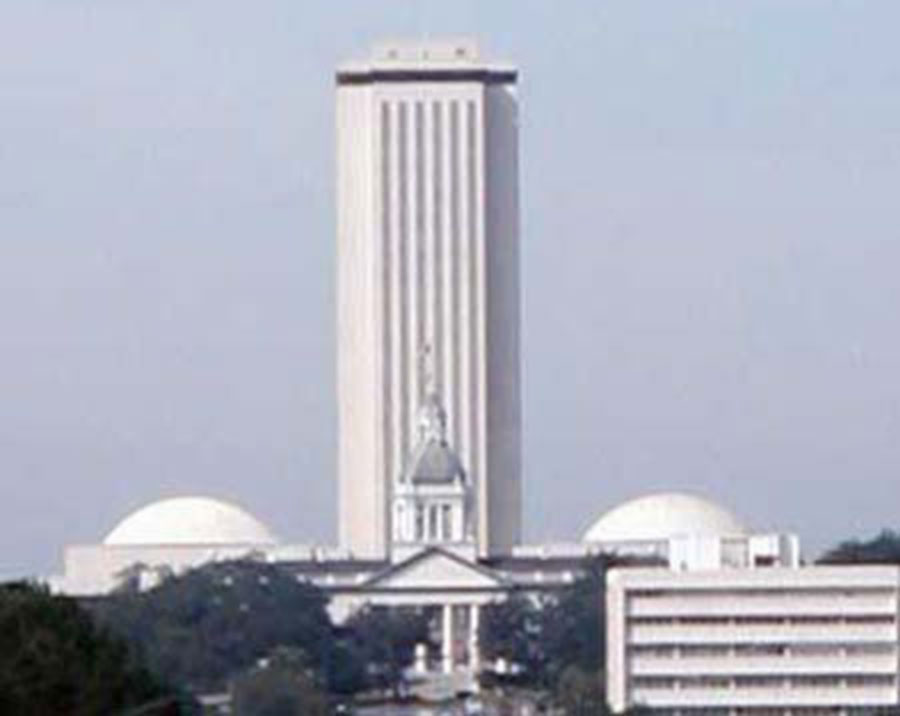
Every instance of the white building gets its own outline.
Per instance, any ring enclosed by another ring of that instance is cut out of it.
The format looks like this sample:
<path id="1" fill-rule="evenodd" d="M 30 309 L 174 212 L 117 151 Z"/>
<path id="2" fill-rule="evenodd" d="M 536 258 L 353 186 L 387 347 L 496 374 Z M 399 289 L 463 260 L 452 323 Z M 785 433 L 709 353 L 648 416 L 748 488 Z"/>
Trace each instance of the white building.
<path id="1" fill-rule="evenodd" d="M 615 569 L 607 577 L 607 692 L 612 707 L 617 710 L 641 704 L 677 716 L 815 716 L 871 713 L 873 708 L 900 705 L 898 688 L 900 568 L 882 566 L 812 567 L 791 568 L 721 569 L 706 571 L 676 571 L 665 569 Z"/>
<path id="2" fill-rule="evenodd" d="M 473 535 L 479 556 L 507 553 L 520 539 L 520 418 L 518 196 L 516 69 L 482 62 L 471 41 L 383 46 L 366 62 L 345 65 L 337 71 L 337 86 L 339 521 L 339 543 L 360 558 L 384 558 L 390 551 L 393 485 L 404 473 L 417 436 L 417 414 L 430 388 L 442 397 L 447 413 L 447 431 L 474 491 Z"/>
<path id="3" fill-rule="evenodd" d="M 368 62 L 343 67 L 337 72 L 339 508 L 340 549 L 281 544 L 261 522 L 236 506 L 208 498 L 176 498 L 152 504 L 127 516 L 100 544 L 67 547 L 64 576 L 50 581 L 56 590 L 75 595 L 101 595 L 121 586 L 151 587 L 160 579 L 209 562 L 244 558 L 276 563 L 326 591 L 336 620 L 365 607 L 411 607 L 432 614 L 438 642 L 418 667 L 469 677 L 482 666 L 477 644 L 482 608 L 511 594 L 551 592 L 575 580 L 587 557 L 603 552 L 642 557 L 663 567 L 613 570 L 607 593 L 608 693 L 614 709 L 646 703 L 681 716 L 818 716 L 898 703 L 900 572 L 892 568 L 802 568 L 796 536 L 754 533 L 728 510 L 697 496 L 669 492 L 633 500 L 602 515 L 577 543 L 520 546 L 519 300 L 516 70 L 482 62 L 470 42 L 384 47 Z"/>
<path id="4" fill-rule="evenodd" d="M 663 492 L 640 497 L 622 504 L 602 515 L 583 535 L 582 542 L 596 545 L 606 553 L 655 558 L 678 570 L 769 567 L 797 567 L 800 561 L 799 539 L 793 534 L 752 532 L 730 511 L 700 496 L 674 492 Z"/>
<path id="5" fill-rule="evenodd" d="M 158 501 L 142 507 L 123 518 L 106 536 L 100 544 L 67 545 L 64 555 L 64 574 L 49 581 L 56 590 L 74 595 L 95 595 L 107 593 L 130 583 L 141 588 L 151 588 L 161 579 L 210 562 L 253 557 L 271 550 L 278 544 L 277 539 L 265 525 L 241 508 L 221 500 L 197 496 L 183 496 Z"/>

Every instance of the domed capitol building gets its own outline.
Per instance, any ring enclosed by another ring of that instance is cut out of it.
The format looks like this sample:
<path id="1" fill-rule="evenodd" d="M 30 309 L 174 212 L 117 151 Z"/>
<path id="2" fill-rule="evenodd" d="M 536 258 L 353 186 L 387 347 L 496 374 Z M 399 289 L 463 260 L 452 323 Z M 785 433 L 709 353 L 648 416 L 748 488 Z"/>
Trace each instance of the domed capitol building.
<path id="1" fill-rule="evenodd" d="M 432 612 L 441 645 L 421 669 L 446 674 L 475 675 L 483 666 L 477 642 L 481 609 L 512 594 L 542 596 L 576 580 L 586 558 L 603 553 L 632 557 L 645 566 L 611 570 L 607 593 L 607 689 L 614 709 L 645 703 L 679 716 L 749 716 L 759 714 L 848 713 L 851 707 L 897 704 L 899 572 L 802 567 L 796 535 L 757 533 L 730 510 L 698 495 L 668 492 L 638 497 L 601 514 L 577 541 L 525 546 L 521 539 L 520 312 L 517 69 L 484 61 L 471 41 L 382 46 L 367 60 L 337 70 L 337 256 L 338 546 L 283 544 L 262 521 L 236 505 L 209 497 L 180 495 L 141 507 L 114 526 L 101 543 L 66 547 L 63 575 L 50 580 L 56 590 L 75 595 L 99 595 L 124 586 L 149 588 L 168 576 L 215 560 L 250 559 L 276 563 L 328 592 L 332 616 L 339 621 L 363 607 L 412 607 Z M 873 647 L 865 665 L 854 662 L 849 643 Z M 821 636 L 824 623 L 839 625 L 840 637 Z M 821 690 L 826 678 L 837 679 L 835 690 Z"/>
<path id="2" fill-rule="evenodd" d="M 585 557 L 605 552 L 659 559 L 682 567 L 797 563 L 796 539 L 752 535 L 726 510 L 695 496 L 668 494 L 641 498 L 605 513 L 576 543 L 530 546 L 521 544 L 518 161 L 516 68 L 483 61 L 472 42 L 380 46 L 369 60 L 340 67 L 336 73 L 338 201 L 338 547 L 282 544 L 261 520 L 235 505 L 211 497 L 179 496 L 146 505 L 121 520 L 100 544 L 67 547 L 63 576 L 53 583 L 68 594 L 102 594 L 129 583 L 147 589 L 165 577 L 211 561 L 248 558 L 280 563 L 330 592 L 333 615 L 339 620 L 364 605 L 411 606 L 434 609 L 442 625 L 441 669 L 478 668 L 477 633 L 480 608 L 515 591 L 548 592 L 574 580 Z"/>

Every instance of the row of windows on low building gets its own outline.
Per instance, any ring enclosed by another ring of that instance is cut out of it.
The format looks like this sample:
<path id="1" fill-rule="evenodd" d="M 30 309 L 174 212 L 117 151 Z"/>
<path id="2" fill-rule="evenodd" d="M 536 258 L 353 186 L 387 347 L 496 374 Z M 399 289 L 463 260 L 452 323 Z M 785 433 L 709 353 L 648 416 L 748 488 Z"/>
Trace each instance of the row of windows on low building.
<path id="1" fill-rule="evenodd" d="M 627 622 L 631 625 L 676 626 L 720 626 L 765 625 L 777 626 L 790 625 L 828 625 L 895 624 L 897 615 L 885 613 L 877 614 L 831 615 L 753 615 L 730 616 L 724 615 L 711 616 L 703 615 L 673 616 L 630 616 Z"/>
<path id="2" fill-rule="evenodd" d="M 893 599 L 896 595 L 895 588 L 881 587 L 860 587 L 849 589 L 836 588 L 826 589 L 817 587 L 773 588 L 746 588 L 732 590 L 724 589 L 690 589 L 682 588 L 669 590 L 665 589 L 637 589 L 629 590 L 629 597 L 642 599 L 671 598 L 682 599 L 706 596 L 722 600 L 761 597 L 795 598 L 812 597 L 828 599 L 840 599 L 878 596 Z"/>
<path id="3" fill-rule="evenodd" d="M 792 688 L 829 688 L 892 687 L 896 685 L 896 676 L 892 674 L 870 674 L 854 675 L 832 674 L 786 676 L 776 675 L 730 676 L 635 676 L 632 682 L 633 689 L 689 689 Z"/>
<path id="4" fill-rule="evenodd" d="M 628 647 L 629 654 L 637 657 L 676 658 L 769 657 L 776 656 L 791 657 L 889 655 L 895 655 L 898 646 L 893 642 L 870 642 L 862 643 L 820 642 L 818 643 L 762 643 L 740 644 L 674 644 L 670 645 L 648 644 L 633 644 Z"/>
<path id="5" fill-rule="evenodd" d="M 876 707 L 809 706 L 793 706 L 787 707 L 765 706 L 728 708 L 724 707 L 685 707 L 677 709 L 661 708 L 653 708 L 653 716 L 878 716 L 882 715 L 882 710 Z M 891 712 L 884 710 L 884 716 L 890 716 Z"/>

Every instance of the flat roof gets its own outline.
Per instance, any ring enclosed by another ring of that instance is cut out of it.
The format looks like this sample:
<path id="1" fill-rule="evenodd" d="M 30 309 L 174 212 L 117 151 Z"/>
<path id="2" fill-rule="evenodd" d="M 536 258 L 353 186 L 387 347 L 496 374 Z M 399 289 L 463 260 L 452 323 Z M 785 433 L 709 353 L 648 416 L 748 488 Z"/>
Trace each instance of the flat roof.
<path id="1" fill-rule="evenodd" d="M 336 73 L 337 85 L 360 85 L 376 83 L 445 82 L 475 82 L 487 84 L 511 84 L 517 81 L 517 69 L 512 65 L 500 63 L 487 63 L 482 60 L 476 43 L 470 38 L 450 39 L 417 42 L 401 41 L 383 43 L 375 47 L 366 61 L 341 64 Z"/>
<path id="2" fill-rule="evenodd" d="M 811 565 L 796 567 L 767 567 L 686 571 L 673 570 L 668 568 L 615 568 L 607 572 L 607 584 L 629 590 L 662 589 L 690 591 L 731 590 L 770 590 L 819 589 L 900 588 L 900 566 L 883 564 L 848 564 L 844 565 Z"/>

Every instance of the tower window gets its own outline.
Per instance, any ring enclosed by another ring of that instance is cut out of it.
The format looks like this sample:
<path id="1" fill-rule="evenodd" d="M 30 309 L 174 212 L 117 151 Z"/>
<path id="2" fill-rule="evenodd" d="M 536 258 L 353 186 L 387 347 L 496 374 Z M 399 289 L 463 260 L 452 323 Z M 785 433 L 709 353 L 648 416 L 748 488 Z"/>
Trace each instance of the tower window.
<path id="1" fill-rule="evenodd" d="M 449 504 L 441 505 L 441 539 L 444 541 L 450 541 L 453 539 L 452 530 L 452 521 L 451 523 L 452 516 L 451 507 Z"/>
<path id="2" fill-rule="evenodd" d="M 400 540 L 404 539 L 406 530 L 404 523 L 404 508 L 403 504 L 396 504 L 394 531 L 395 539 Z"/>
<path id="3" fill-rule="evenodd" d="M 424 506 L 420 504 L 417 504 L 415 510 L 415 535 L 414 537 L 416 541 L 423 541 L 425 538 L 425 513 Z"/>
<path id="4" fill-rule="evenodd" d="M 429 540 L 438 540 L 440 535 L 438 522 L 439 516 L 438 505 L 430 505 L 429 510 Z"/>

